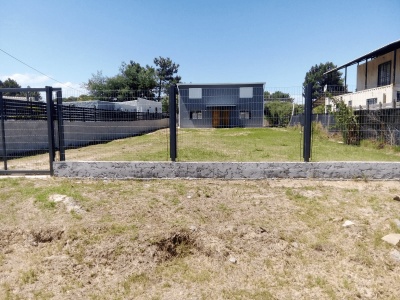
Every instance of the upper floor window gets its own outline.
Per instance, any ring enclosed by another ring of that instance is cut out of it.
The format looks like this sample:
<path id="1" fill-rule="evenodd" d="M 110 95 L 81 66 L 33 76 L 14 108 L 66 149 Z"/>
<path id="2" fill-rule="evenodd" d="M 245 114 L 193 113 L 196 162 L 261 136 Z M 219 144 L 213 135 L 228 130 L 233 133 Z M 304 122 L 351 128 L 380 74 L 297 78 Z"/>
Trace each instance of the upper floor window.
<path id="1" fill-rule="evenodd" d="M 201 99 L 202 97 L 202 88 L 189 88 L 189 99 Z"/>
<path id="2" fill-rule="evenodd" d="M 253 98 L 253 87 L 240 87 L 239 96 L 241 98 Z"/>
<path id="3" fill-rule="evenodd" d="M 378 86 L 380 86 L 389 85 L 391 82 L 391 61 L 390 61 L 383 63 L 378 66 Z"/>

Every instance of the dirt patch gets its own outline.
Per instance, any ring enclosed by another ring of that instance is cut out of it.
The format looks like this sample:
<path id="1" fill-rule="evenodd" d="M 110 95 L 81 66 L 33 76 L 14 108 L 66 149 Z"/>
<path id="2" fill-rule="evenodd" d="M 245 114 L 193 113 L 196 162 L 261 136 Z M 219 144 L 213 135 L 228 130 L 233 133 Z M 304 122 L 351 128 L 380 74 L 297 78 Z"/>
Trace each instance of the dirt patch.
<path id="1" fill-rule="evenodd" d="M 176 258 L 182 258 L 192 254 L 196 251 L 200 250 L 201 248 L 195 236 L 187 230 L 183 230 L 169 234 L 166 238 L 162 238 L 161 240 L 154 243 L 156 247 L 154 254 L 155 259 L 162 262 L 170 260 Z"/>
<path id="2" fill-rule="evenodd" d="M 398 182 L 284 180 L 231 181 L 215 180 L 128 180 L 124 181 L 102 180 L 74 180 L 57 178 L 35 179 L 20 179 L 2 181 L 3 194 L 0 203 L 0 299 L 256 299 L 395 299 L 400 297 L 397 287 L 400 277 L 399 245 L 391 245 L 382 240 L 383 236 L 400 232 L 396 222 L 399 218 L 399 202 L 392 199 L 400 193 Z M 85 208 L 83 215 L 66 210 L 65 202 L 47 206 L 50 195 L 62 195 L 61 199 L 74 199 L 73 203 Z M 347 219 L 354 224 L 347 227 L 342 226 Z"/>

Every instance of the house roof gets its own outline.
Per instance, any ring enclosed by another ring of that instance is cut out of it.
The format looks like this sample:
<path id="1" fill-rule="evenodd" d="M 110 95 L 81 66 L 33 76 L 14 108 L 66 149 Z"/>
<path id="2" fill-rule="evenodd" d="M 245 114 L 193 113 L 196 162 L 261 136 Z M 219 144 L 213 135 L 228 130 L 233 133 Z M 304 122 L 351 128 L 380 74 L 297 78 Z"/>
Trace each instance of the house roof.
<path id="1" fill-rule="evenodd" d="M 367 59 L 372 59 L 377 57 L 388 53 L 400 48 L 400 40 L 391 43 L 373 51 L 366 54 L 347 63 L 328 71 L 328 72 L 324 73 L 324 74 L 328 74 L 335 71 L 345 68 L 354 64 L 358 63 Z"/>
<path id="2" fill-rule="evenodd" d="M 199 86 L 197 87 L 206 86 L 244 86 L 261 85 L 265 85 L 265 82 L 248 82 L 246 83 L 177 83 L 178 87 L 181 86 Z"/>

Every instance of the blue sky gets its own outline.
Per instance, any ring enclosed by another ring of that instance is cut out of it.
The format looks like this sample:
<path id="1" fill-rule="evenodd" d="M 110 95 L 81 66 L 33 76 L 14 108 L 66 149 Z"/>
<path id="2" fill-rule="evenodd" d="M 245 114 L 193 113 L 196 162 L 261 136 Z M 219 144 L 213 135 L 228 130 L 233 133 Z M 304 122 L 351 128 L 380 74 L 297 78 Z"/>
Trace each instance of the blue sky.
<path id="1" fill-rule="evenodd" d="M 266 88 L 284 90 L 291 87 L 301 87 L 305 74 L 313 65 L 329 61 L 340 65 L 389 43 L 400 39 L 400 0 L 363 1 L 357 0 L 316 1 L 276 0 L 229 0 L 172 0 L 168 1 L 154 0 L 63 0 L 14 0 L 1 2 L 0 35 L 0 49 L 10 54 L 56 80 L 77 89 L 99 70 L 106 76 L 116 75 L 122 62 L 134 61 L 144 65 L 153 65 L 153 59 L 158 56 L 169 57 L 175 62 L 180 64 L 179 73 L 183 82 L 204 83 L 235 82 L 266 82 Z M 21 86 L 42 87 L 46 85 L 61 86 L 58 82 L 51 80 L 0 51 L 0 80 L 14 77 Z M 349 68 L 348 83 L 353 84 L 355 80 L 355 72 Z"/>

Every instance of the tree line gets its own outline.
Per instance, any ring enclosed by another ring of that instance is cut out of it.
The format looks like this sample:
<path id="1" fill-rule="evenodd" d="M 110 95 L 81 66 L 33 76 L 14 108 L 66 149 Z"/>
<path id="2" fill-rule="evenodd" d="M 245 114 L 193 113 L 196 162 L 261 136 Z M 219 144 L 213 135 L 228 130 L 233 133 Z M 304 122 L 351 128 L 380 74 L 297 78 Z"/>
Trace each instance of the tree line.
<path id="1" fill-rule="evenodd" d="M 18 84 L 16 80 L 9 78 L 4 81 L 4 82 L 0 80 L 0 88 L 20 88 L 22 87 Z M 22 97 L 26 97 L 27 95 L 27 93 L 23 92 L 7 92 L 3 94 L 6 96 Z M 42 98 L 39 92 L 29 92 L 28 96 L 33 98 L 37 101 L 42 99 Z M 29 86 L 26 88 L 30 88 Z"/>
<path id="2" fill-rule="evenodd" d="M 180 64 L 174 63 L 169 57 L 165 58 L 160 56 L 153 59 L 154 66 L 147 65 L 143 66 L 132 60 L 129 63 L 123 62 L 119 69 L 119 73 L 110 77 L 104 76 L 101 71 L 97 71 L 87 82 L 82 85 L 89 91 L 90 98 L 95 98 L 100 100 L 113 101 L 125 101 L 137 97 L 149 98 L 160 102 L 163 94 L 167 94 L 170 86 L 181 82 L 181 76 L 177 75 Z"/>

